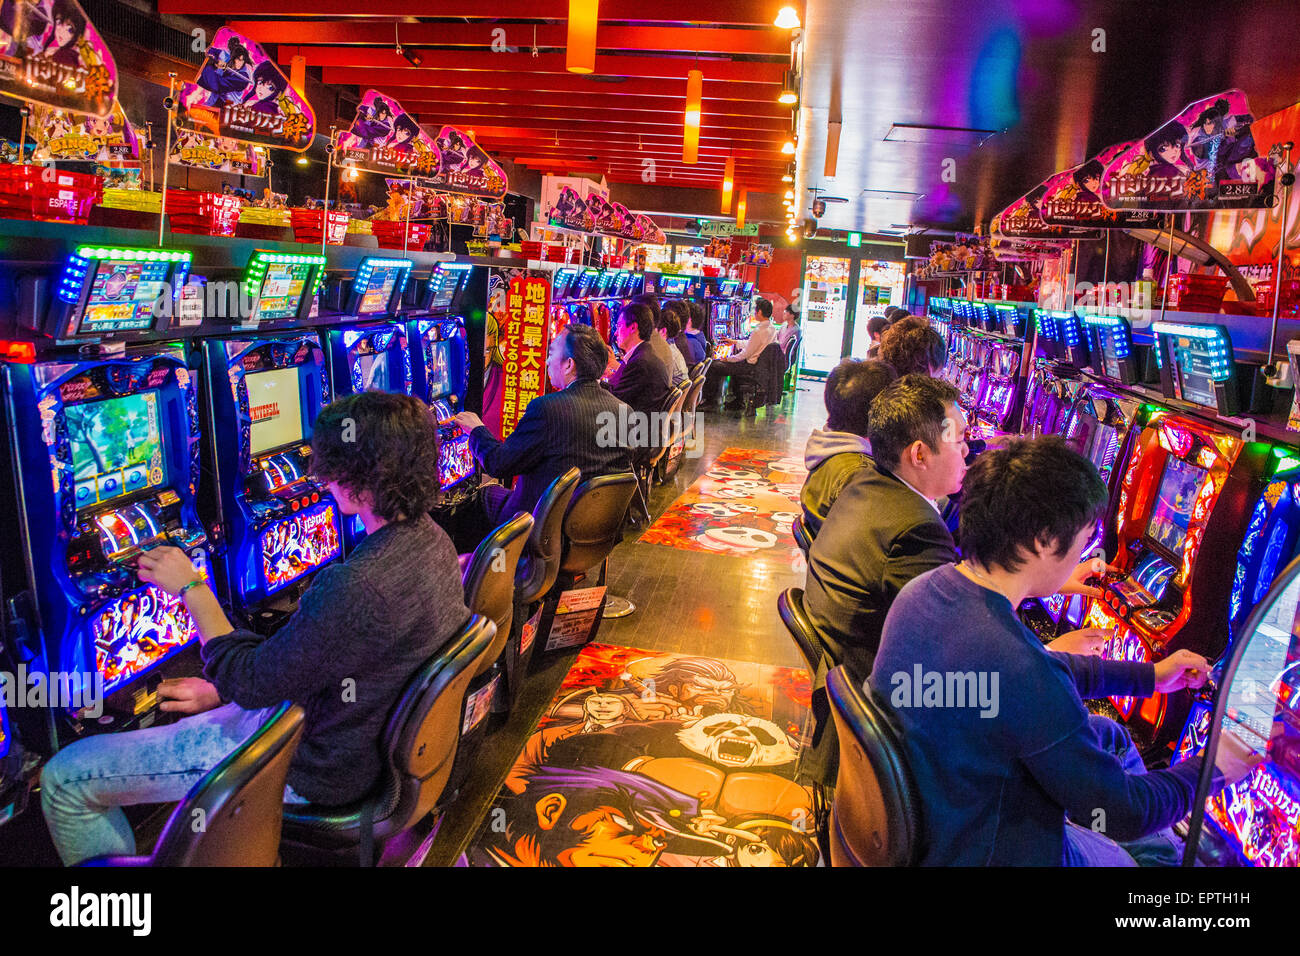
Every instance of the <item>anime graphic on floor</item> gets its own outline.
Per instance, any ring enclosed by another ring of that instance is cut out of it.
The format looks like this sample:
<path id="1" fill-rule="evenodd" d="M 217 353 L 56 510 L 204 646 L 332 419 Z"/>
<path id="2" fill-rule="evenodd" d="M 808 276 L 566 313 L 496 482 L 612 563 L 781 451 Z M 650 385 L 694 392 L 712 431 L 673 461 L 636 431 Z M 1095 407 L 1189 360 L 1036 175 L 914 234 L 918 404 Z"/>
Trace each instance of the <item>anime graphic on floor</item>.
<path id="1" fill-rule="evenodd" d="M 596 644 L 584 648 L 513 768 L 460 866 L 712 866 L 816 866 L 818 857 L 810 791 L 793 780 L 809 698 L 809 675 L 803 670 Z"/>
<path id="2" fill-rule="evenodd" d="M 801 457 L 770 451 L 727 448 L 710 466 L 708 470 L 645 531 L 639 541 L 687 550 L 771 559 L 786 564 L 798 551 L 791 532 L 792 521 L 800 514 L 799 493 L 807 473 Z"/>

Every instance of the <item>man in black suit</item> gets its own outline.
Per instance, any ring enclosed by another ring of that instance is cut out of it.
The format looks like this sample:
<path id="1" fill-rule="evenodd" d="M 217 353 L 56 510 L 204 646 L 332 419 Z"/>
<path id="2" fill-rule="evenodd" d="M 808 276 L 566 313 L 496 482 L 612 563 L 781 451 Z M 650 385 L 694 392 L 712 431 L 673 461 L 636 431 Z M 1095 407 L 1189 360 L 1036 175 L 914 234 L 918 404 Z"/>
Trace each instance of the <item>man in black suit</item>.
<path id="1" fill-rule="evenodd" d="M 485 511 L 493 521 L 512 516 L 517 511 L 531 511 L 552 481 L 571 467 L 579 467 L 583 479 L 630 470 L 627 449 L 606 438 L 617 433 L 617 422 L 628 415 L 621 402 L 601 386 L 599 379 L 606 366 L 609 350 L 594 328 L 574 323 L 551 341 L 547 365 L 548 378 L 557 391 L 531 399 L 513 432 L 504 441 L 498 440 L 475 413 L 465 411 L 455 416 L 458 425 L 468 433 L 474 455 L 486 473 L 502 480 L 519 476 L 512 491 L 507 494 L 504 488 L 490 486 L 485 492 Z"/>
<path id="2" fill-rule="evenodd" d="M 614 339 L 623 353 L 623 363 L 613 372 L 608 381 L 609 390 L 617 398 L 648 418 L 655 412 L 661 411 L 671 390 L 669 370 L 652 350 L 651 338 L 656 336 L 652 311 L 647 305 L 634 303 L 624 307 L 616 320 L 613 331 Z"/>
<path id="3" fill-rule="evenodd" d="M 947 382 L 912 373 L 886 386 L 870 404 L 869 437 L 874 459 L 856 472 L 838 495 L 810 549 L 805 604 L 828 655 L 827 667 L 843 663 L 859 682 L 869 675 L 886 614 L 901 588 L 920 574 L 956 560 L 955 545 L 934 501 L 959 490 L 966 468 L 966 422 L 956 389 Z"/>

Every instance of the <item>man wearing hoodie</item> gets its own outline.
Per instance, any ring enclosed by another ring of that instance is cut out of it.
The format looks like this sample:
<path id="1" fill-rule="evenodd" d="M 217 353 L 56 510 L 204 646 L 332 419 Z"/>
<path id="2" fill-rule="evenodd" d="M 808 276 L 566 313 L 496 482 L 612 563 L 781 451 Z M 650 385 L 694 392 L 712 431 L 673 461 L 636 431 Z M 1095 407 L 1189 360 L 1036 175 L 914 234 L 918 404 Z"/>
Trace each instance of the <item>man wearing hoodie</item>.
<path id="1" fill-rule="evenodd" d="M 871 461 L 871 446 L 868 438 L 869 406 L 878 393 L 898 377 L 893 367 L 882 361 L 862 361 L 846 357 L 828 375 L 824 395 L 828 418 L 825 429 L 815 429 L 807 440 L 805 463 L 809 472 L 801 492 L 801 501 L 804 523 L 809 535 L 815 537 L 840 491 L 856 472 Z"/>

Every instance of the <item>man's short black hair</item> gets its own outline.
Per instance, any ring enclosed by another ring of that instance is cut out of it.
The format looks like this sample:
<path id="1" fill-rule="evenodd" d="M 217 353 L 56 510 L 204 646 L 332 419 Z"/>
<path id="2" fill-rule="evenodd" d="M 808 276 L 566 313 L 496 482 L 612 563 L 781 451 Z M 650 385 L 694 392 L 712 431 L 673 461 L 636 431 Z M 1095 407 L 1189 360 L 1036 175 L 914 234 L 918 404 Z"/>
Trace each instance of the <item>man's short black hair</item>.
<path id="1" fill-rule="evenodd" d="M 632 298 L 631 303 L 636 304 L 645 305 L 650 309 L 652 316 L 652 327 L 657 326 L 661 309 L 659 297 L 653 293 L 642 293 Z"/>
<path id="2" fill-rule="evenodd" d="M 666 308 L 661 311 L 659 328 L 664 330 L 668 339 L 671 340 L 677 337 L 682 331 L 681 316 L 679 309 Z"/>
<path id="3" fill-rule="evenodd" d="M 648 305 L 638 303 L 634 301 L 621 309 L 617 322 L 629 321 L 635 325 L 641 341 L 647 341 L 653 333 L 655 328 L 655 318 Z"/>
<path id="4" fill-rule="evenodd" d="M 996 566 L 1011 572 L 1018 570 L 1027 556 L 1034 553 L 1036 543 L 1053 546 L 1056 558 L 1064 557 L 1079 532 L 1096 524 L 1106 505 L 1108 489 L 1089 460 L 1069 447 L 1059 435 L 1031 439 L 1013 439 L 1004 447 L 986 449 L 969 469 L 964 478 L 960 514 L 960 537 L 962 553 L 985 567 Z"/>
<path id="5" fill-rule="evenodd" d="M 942 337 L 924 318 L 908 316 L 892 323 L 881 336 L 880 357 L 891 364 L 902 377 L 914 373 L 929 375 L 932 369 L 939 369 L 944 365 L 947 357 L 947 350 Z"/>
<path id="6" fill-rule="evenodd" d="M 684 303 L 688 307 L 689 313 L 689 323 L 692 328 L 698 331 L 705 331 L 707 323 L 705 313 L 703 307 L 699 302 L 689 301 Z"/>
<path id="7" fill-rule="evenodd" d="M 868 334 L 873 338 L 879 338 L 884 331 L 889 328 L 891 323 L 889 319 L 882 315 L 869 318 L 866 326 Z"/>
<path id="8" fill-rule="evenodd" d="M 604 373 L 609 361 L 609 348 L 594 328 L 578 323 L 570 323 L 566 328 L 564 341 L 565 355 L 575 362 L 575 375 L 577 380 L 597 380 Z"/>
<path id="9" fill-rule="evenodd" d="M 870 404 L 880 392 L 897 378 L 895 370 L 885 362 L 876 360 L 864 361 L 847 357 L 832 369 L 826 380 L 824 399 L 828 414 L 827 428 L 833 431 L 848 432 L 865 437 L 869 434 Z"/>
<path id="10" fill-rule="evenodd" d="M 374 391 L 341 397 L 322 409 L 313 426 L 311 472 L 322 481 L 339 483 L 357 497 L 367 492 L 373 498 L 373 513 L 389 521 L 415 518 L 430 511 L 438 500 L 438 428 L 427 405 L 411 396 Z"/>
<path id="11" fill-rule="evenodd" d="M 909 374 L 898 379 L 885 387 L 870 404 L 868 433 L 874 460 L 880 467 L 891 470 L 896 468 L 905 449 L 919 439 L 928 447 L 938 450 L 947 424 L 949 406 L 959 402 L 960 392 L 948 382 L 921 374 Z"/>
<path id="12" fill-rule="evenodd" d="M 771 302 L 765 298 L 760 297 L 755 300 L 755 310 L 765 318 L 770 318 L 773 310 Z"/>

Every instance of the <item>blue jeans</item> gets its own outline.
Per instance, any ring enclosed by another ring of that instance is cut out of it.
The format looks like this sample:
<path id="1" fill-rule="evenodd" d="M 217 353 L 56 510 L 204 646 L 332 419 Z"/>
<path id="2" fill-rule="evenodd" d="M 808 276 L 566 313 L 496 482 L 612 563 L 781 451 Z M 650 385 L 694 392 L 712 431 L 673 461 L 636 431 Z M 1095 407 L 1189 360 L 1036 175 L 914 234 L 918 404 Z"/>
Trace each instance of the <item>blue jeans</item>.
<path id="1" fill-rule="evenodd" d="M 1167 828 L 1140 839 L 1121 844 L 1100 833 L 1066 820 L 1063 865 L 1071 867 L 1084 866 L 1132 867 L 1144 863 L 1172 865 L 1176 863 L 1177 853 L 1172 831 Z M 1102 748 L 1118 757 L 1125 771 L 1134 774 L 1146 774 L 1146 767 L 1126 730 L 1112 719 L 1090 714 L 1089 722 Z"/>
<path id="2" fill-rule="evenodd" d="M 137 804 L 179 802 L 200 779 L 254 733 L 277 708 L 247 710 L 232 703 L 162 726 L 127 732 L 102 734 L 81 739 L 60 750 L 43 768 L 41 779 L 41 806 L 59 856 L 67 866 L 101 855 L 133 855 L 136 851 L 135 838 L 121 806 Z M 302 803 L 308 802 L 286 787 L 285 802 Z"/>

